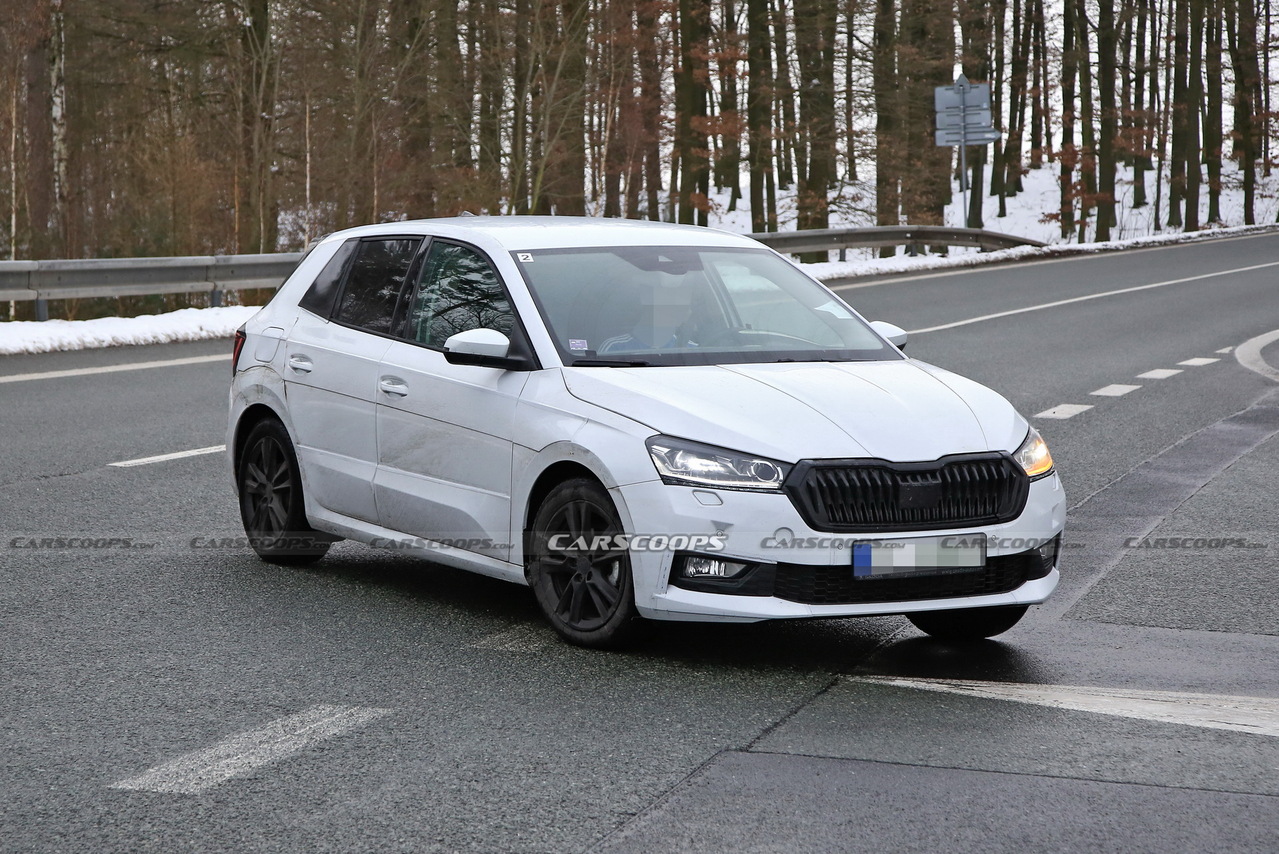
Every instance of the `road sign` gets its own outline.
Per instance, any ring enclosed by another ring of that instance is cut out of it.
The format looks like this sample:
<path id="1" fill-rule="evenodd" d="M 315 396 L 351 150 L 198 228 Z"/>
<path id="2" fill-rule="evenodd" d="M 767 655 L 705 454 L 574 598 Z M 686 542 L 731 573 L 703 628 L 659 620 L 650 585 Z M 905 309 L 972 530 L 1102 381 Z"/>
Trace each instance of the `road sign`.
<path id="1" fill-rule="evenodd" d="M 934 98 L 936 114 L 935 145 L 940 146 L 955 146 L 959 147 L 960 167 L 960 187 L 964 194 L 963 218 L 966 222 L 968 205 L 967 198 L 967 172 L 966 147 L 970 145 L 985 145 L 999 139 L 1001 135 L 991 124 L 991 97 L 989 84 L 971 84 L 961 72 L 953 86 L 935 88 Z"/>
<path id="2" fill-rule="evenodd" d="M 949 110 L 936 113 L 936 128 L 940 130 L 953 128 L 957 129 L 962 126 L 972 130 L 991 128 L 991 114 L 989 110 L 980 108 L 962 111 L 956 110 Z"/>
<path id="3" fill-rule="evenodd" d="M 1002 134 L 993 128 L 972 129 L 952 128 L 948 129 L 938 129 L 935 133 L 936 146 L 985 145 L 997 141 L 1001 138 Z"/>

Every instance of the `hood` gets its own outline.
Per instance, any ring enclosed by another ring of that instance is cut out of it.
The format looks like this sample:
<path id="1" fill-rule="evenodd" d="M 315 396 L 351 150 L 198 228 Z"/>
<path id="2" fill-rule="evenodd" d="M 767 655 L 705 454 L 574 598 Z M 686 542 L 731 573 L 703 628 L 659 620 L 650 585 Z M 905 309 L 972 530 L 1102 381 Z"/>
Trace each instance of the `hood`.
<path id="1" fill-rule="evenodd" d="M 930 460 L 951 454 L 1014 449 L 1021 438 L 1008 445 L 1017 423 L 1026 424 L 1004 398 L 982 386 L 920 362 L 899 361 L 623 368 L 582 367 L 564 369 L 565 385 L 575 397 L 651 427 L 656 432 L 789 462 L 807 458 L 873 457 L 901 462 Z"/>

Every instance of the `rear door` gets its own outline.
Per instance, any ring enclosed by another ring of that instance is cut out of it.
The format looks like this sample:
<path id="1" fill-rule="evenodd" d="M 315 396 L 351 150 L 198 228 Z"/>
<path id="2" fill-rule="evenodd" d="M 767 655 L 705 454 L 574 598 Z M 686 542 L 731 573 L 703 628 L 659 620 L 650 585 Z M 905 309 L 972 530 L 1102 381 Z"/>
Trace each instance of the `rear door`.
<path id="1" fill-rule="evenodd" d="M 376 522 L 373 482 L 377 460 L 375 413 L 379 363 L 391 344 L 390 334 L 422 237 L 379 237 L 348 240 L 300 302 L 303 309 L 288 338 L 284 369 L 287 396 L 310 497 L 325 509 L 368 522 Z"/>
<path id="2" fill-rule="evenodd" d="M 528 348 L 506 292 L 492 264 L 480 251 L 462 244 L 433 240 L 427 252 L 406 315 L 403 339 L 390 345 L 380 365 L 377 414 L 379 463 L 375 493 L 382 526 L 413 536 L 447 542 L 502 560 L 509 560 L 513 414 L 529 373 L 489 367 L 453 365 L 444 359 L 443 346 L 449 335 L 477 328 L 497 329 L 511 338 L 513 351 L 525 352 Z"/>

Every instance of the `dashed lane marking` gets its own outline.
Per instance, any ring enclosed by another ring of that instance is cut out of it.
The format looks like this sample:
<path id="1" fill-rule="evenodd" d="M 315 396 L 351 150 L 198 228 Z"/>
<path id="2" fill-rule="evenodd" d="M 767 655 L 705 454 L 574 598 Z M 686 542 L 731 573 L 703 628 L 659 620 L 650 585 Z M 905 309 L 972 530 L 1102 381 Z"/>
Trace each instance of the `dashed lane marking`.
<path id="1" fill-rule="evenodd" d="M 217 445 L 208 447 L 159 455 L 109 463 L 108 465 L 115 467 L 133 467 L 183 458 L 218 453 L 226 451 L 226 445 Z"/>
<path id="2" fill-rule="evenodd" d="M 1154 369 L 1137 375 L 1137 378 L 1150 379 L 1165 379 L 1184 372 L 1180 369 L 1164 369 Z"/>
<path id="3" fill-rule="evenodd" d="M 1092 405 L 1066 404 L 1061 404 L 1032 416 L 1037 418 L 1058 419 L 1067 419 L 1093 408 Z"/>
<path id="4" fill-rule="evenodd" d="M 1228 346 L 1214 351 L 1219 354 L 1227 354 L 1231 353 L 1235 348 Z"/>
<path id="5" fill-rule="evenodd" d="M 198 364 L 213 362 L 226 362 L 229 366 L 230 354 L 221 354 L 159 361 L 137 362 L 95 367 L 0 376 L 0 384 L 110 373 L 165 367 Z"/>
<path id="6" fill-rule="evenodd" d="M 276 720 L 259 729 L 233 736 L 209 748 L 193 752 L 156 766 L 138 776 L 118 781 L 110 786 L 114 789 L 186 794 L 198 794 L 237 776 L 296 754 L 316 743 L 341 735 L 391 713 L 390 709 L 363 707 L 319 705 L 299 713 Z"/>
<path id="7" fill-rule="evenodd" d="M 1001 700 L 1159 722 L 1233 731 L 1272 737 L 1279 736 L 1279 699 L 1123 689 L 956 680 L 938 680 L 877 676 L 851 677 L 851 681 Z"/>
<path id="8" fill-rule="evenodd" d="M 1112 384 L 1096 390 L 1090 393 L 1091 395 L 1109 397 L 1119 397 L 1141 388 L 1141 385 L 1116 384 Z"/>
<path id="9" fill-rule="evenodd" d="M 1179 365 L 1188 366 L 1203 366 L 1220 361 L 1220 359 L 1218 358 L 1197 357 L 1178 362 Z"/>

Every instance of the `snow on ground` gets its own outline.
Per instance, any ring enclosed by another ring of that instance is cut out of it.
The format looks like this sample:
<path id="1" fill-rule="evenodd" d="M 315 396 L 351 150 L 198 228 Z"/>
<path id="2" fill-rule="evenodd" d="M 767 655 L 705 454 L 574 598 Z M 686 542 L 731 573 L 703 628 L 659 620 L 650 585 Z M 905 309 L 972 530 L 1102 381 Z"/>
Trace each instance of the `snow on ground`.
<path id="1" fill-rule="evenodd" d="M 821 280 L 897 273 L 1190 241 L 1257 231 L 1267 227 L 1212 228 L 1193 234 L 1154 231 L 1154 180 L 1149 181 L 1150 205 L 1137 209 L 1129 207 L 1133 187 L 1128 172 L 1121 173 L 1118 224 L 1111 232 L 1117 239 L 1108 243 L 1071 243 L 1061 238 L 1057 223 L 1045 218 L 1059 206 L 1056 169 L 1049 166 L 1028 171 L 1024 179 L 1025 192 L 1007 200 L 1007 217 L 998 217 L 998 199 L 984 195 L 985 229 L 1034 239 L 1052 245 L 1042 248 L 1027 247 L 983 253 L 974 248 L 951 248 L 949 255 L 878 257 L 878 249 L 848 249 L 845 262 L 804 265 L 805 270 Z M 79 321 L 0 322 L 0 354 L 26 353 L 226 338 L 257 311 L 257 307 L 235 306 L 204 309 L 185 309 L 161 315 Z M 875 224 L 858 199 L 857 192 L 873 194 L 873 177 L 854 186 L 845 200 L 835 202 L 831 227 L 867 226 Z M 711 226 L 743 234 L 750 231 L 750 214 L 744 200 L 729 214 L 727 193 L 717 193 L 712 199 Z M 1227 223 L 1242 222 L 1242 193 L 1233 162 L 1223 164 L 1222 214 Z M 1279 212 L 1279 173 L 1259 182 L 1256 211 L 1258 222 L 1274 223 Z M 794 191 L 779 200 L 782 229 L 794 229 Z M 961 196 L 957 191 L 945 217 L 948 225 L 961 225 Z M 1206 188 L 1201 219 L 1206 216 Z"/>
<path id="2" fill-rule="evenodd" d="M 0 354 L 31 353 L 86 349 L 125 345 L 151 344 L 223 338 L 230 338 L 237 328 L 258 311 L 258 307 L 232 306 L 200 309 L 189 308 L 163 314 L 126 318 L 105 318 L 77 321 L 54 320 L 44 321 L 14 321 L 0 324 Z"/>

